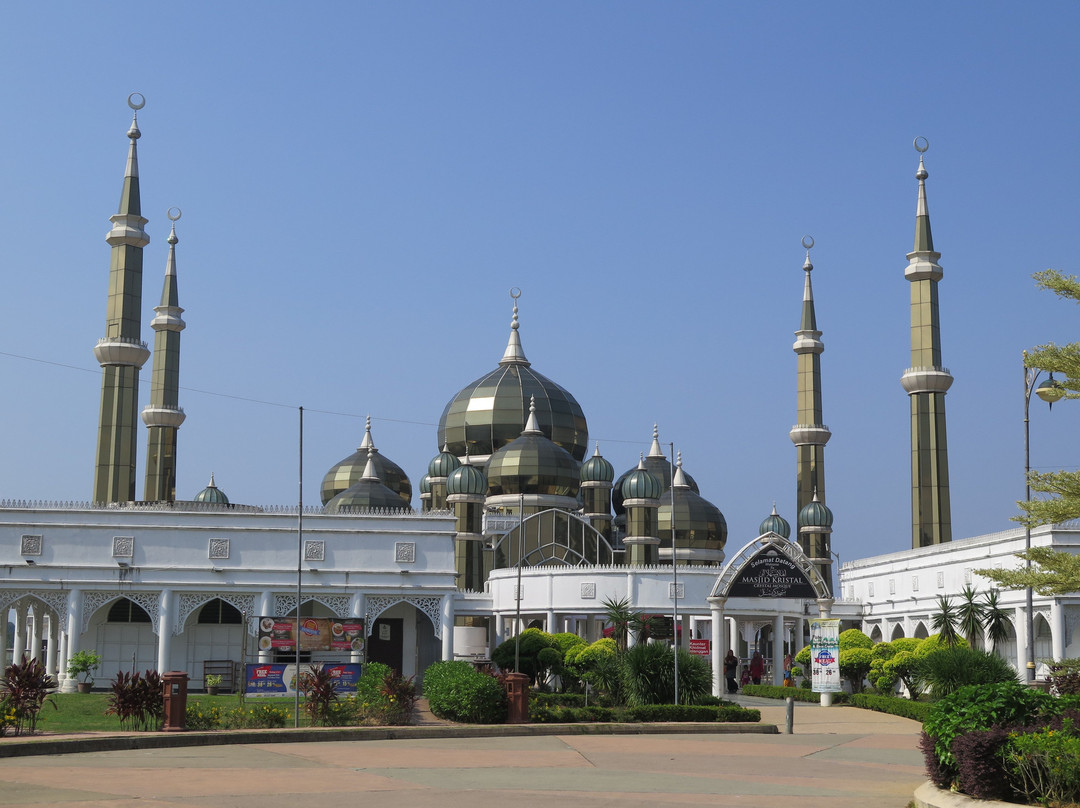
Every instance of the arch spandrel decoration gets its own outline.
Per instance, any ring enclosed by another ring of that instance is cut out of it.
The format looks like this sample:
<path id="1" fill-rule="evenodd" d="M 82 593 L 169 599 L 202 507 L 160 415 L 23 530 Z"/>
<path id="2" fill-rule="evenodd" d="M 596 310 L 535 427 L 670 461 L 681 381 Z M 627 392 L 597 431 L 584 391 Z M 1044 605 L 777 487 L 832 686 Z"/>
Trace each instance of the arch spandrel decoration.
<path id="1" fill-rule="evenodd" d="M 775 533 L 770 532 L 761 535 L 744 545 L 728 562 L 714 584 L 709 598 L 746 597 L 809 599 L 832 599 L 828 588 L 813 564 L 799 546 Z"/>
<path id="2" fill-rule="evenodd" d="M 0 590 L 0 610 L 4 613 L 24 598 L 36 599 L 45 605 L 55 614 L 57 618 L 61 618 L 67 614 L 67 590 L 33 591 Z"/>
<path id="3" fill-rule="evenodd" d="M 335 616 L 342 617 L 348 616 L 350 612 L 351 597 L 346 595 L 322 595 L 313 593 L 309 595 L 304 593 L 303 603 L 316 602 L 321 604 L 331 611 Z M 297 598 L 295 594 L 277 594 L 274 598 L 275 616 L 285 616 L 297 608 Z"/>
<path id="4" fill-rule="evenodd" d="M 231 605 L 243 614 L 247 615 L 247 630 L 250 636 L 257 636 L 257 616 L 255 612 L 255 595 L 236 594 L 224 592 L 218 593 L 184 593 L 178 594 L 178 605 L 176 618 L 172 627 L 172 636 L 179 636 L 183 634 L 188 619 L 195 610 L 215 599 L 219 599 Z"/>
<path id="5" fill-rule="evenodd" d="M 441 616 L 442 597 L 436 596 L 368 596 L 366 600 L 366 612 L 365 623 L 366 631 L 371 632 L 375 621 L 379 616 L 390 608 L 400 603 L 408 603 L 427 616 L 433 625 L 435 639 L 441 639 L 443 635 L 443 628 Z"/>

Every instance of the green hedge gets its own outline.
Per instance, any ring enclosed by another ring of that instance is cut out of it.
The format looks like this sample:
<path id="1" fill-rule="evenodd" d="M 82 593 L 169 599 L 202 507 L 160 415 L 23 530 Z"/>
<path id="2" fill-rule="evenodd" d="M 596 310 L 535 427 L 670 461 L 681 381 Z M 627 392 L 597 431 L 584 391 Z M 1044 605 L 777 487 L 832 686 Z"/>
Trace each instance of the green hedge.
<path id="1" fill-rule="evenodd" d="M 764 698 L 783 699 L 790 697 L 799 702 L 819 703 L 821 694 L 802 688 L 765 685 L 746 685 L 741 688 L 740 692 L 744 695 Z M 849 694 L 842 692 L 832 693 L 834 704 L 848 703 L 850 699 Z"/>
<path id="2" fill-rule="evenodd" d="M 424 695 L 428 698 L 431 711 L 437 717 L 457 722 L 487 724 L 505 722 L 507 713 L 507 699 L 502 685 L 491 675 L 476 671 L 470 663 L 463 661 L 445 661 L 433 664 L 425 672 L 423 683 Z"/>
<path id="3" fill-rule="evenodd" d="M 535 723 L 621 722 L 643 723 L 654 722 L 708 722 L 753 723 L 760 722 L 760 710 L 748 709 L 733 705 L 714 706 L 694 705 L 646 705 L 632 708 L 582 707 L 569 707 L 530 701 L 530 719 Z"/>
<path id="4" fill-rule="evenodd" d="M 932 707 L 931 703 L 919 702 L 903 698 L 866 694 L 855 694 L 850 697 L 850 702 L 853 706 L 908 718 L 921 722 L 925 721 Z"/>

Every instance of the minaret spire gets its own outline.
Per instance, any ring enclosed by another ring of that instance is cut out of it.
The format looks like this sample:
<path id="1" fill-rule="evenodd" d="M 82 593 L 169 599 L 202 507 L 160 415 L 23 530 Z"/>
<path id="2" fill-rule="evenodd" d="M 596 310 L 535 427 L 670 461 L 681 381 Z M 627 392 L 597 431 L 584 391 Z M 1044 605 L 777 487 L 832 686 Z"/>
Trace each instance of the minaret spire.
<path id="1" fill-rule="evenodd" d="M 151 402 L 142 412 L 141 417 L 148 430 L 146 475 L 144 489 L 144 500 L 175 502 L 177 450 L 177 433 L 186 416 L 178 404 L 180 349 L 180 332 L 187 326 L 181 317 L 184 309 L 179 306 L 175 246 L 178 242 L 174 226 L 182 214 L 179 208 L 171 208 L 167 214 L 173 225 L 167 241 L 170 245 L 160 305 L 156 307 L 151 326 L 155 332 L 151 388 Z"/>
<path id="2" fill-rule="evenodd" d="M 140 336 L 143 247 L 150 242 L 144 228 L 147 221 L 141 214 L 137 149 L 137 141 L 141 136 L 137 121 L 137 111 L 146 104 L 142 94 L 133 93 L 127 98 L 134 115 L 128 134 L 130 143 L 121 199 L 117 214 L 111 217 L 113 226 L 106 238 L 111 247 L 111 263 L 105 335 L 94 348 L 94 354 L 102 368 L 102 388 L 93 495 L 94 502 L 108 503 L 135 500 L 136 470 L 138 374 L 150 353 Z"/>
<path id="3" fill-rule="evenodd" d="M 510 291 L 510 295 L 514 302 L 510 337 L 503 356 L 499 363 L 500 365 L 519 364 L 527 367 L 531 365 L 524 354 L 518 330 L 519 330 L 517 299 L 522 295 L 519 287 L 513 287 Z"/>
<path id="4" fill-rule="evenodd" d="M 814 239 L 808 235 L 801 240 L 807 254 L 803 266 L 805 276 L 800 325 L 793 348 L 797 356 L 797 422 L 788 433 L 797 450 L 797 514 L 818 495 L 824 500 L 825 484 L 824 448 L 831 436 L 831 430 L 823 423 L 822 386 L 820 356 L 824 349 L 821 332 L 817 328 L 811 277 L 813 266 L 810 260 L 810 250 L 814 245 Z M 823 579 L 832 591 L 831 552 L 828 533 L 804 533 L 800 531 L 798 539 L 801 548 L 816 566 Z"/>
<path id="5" fill-rule="evenodd" d="M 949 371 L 942 365 L 937 285 L 943 276 L 939 253 L 934 250 L 926 194 L 925 182 L 928 176 L 923 157 L 929 146 L 926 138 L 918 137 L 913 144 L 921 157 L 916 175 L 919 185 L 913 252 L 906 254 L 909 261 L 904 275 L 911 284 L 911 361 L 900 382 L 909 395 L 911 412 L 912 502 L 912 543 L 915 548 L 951 541 L 951 516 L 949 490 L 945 406 L 945 395 L 954 380 Z"/>

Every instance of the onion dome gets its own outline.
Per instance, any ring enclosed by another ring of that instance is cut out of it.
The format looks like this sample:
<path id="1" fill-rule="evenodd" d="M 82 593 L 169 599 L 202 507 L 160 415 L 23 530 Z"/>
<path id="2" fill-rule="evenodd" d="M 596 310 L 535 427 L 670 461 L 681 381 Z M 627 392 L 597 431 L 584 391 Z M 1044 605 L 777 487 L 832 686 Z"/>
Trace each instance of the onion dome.
<path id="1" fill-rule="evenodd" d="M 194 502 L 199 502 L 212 504 L 229 505 L 230 501 L 224 492 L 216 486 L 213 472 L 208 485 L 194 497 Z"/>
<path id="2" fill-rule="evenodd" d="M 670 543 L 673 504 L 676 542 L 679 559 L 694 563 L 720 563 L 723 559 L 722 550 L 727 538 L 727 528 L 726 519 L 718 508 L 691 489 L 682 468 L 681 452 L 678 456 L 673 488 L 669 494 L 662 496 L 658 513 L 658 532 L 661 539 Z"/>
<path id="3" fill-rule="evenodd" d="M 378 450 L 372 446 L 369 451 L 369 458 L 361 478 L 346 490 L 338 494 L 326 504 L 326 512 L 331 514 L 344 513 L 352 513 L 375 510 L 402 510 L 407 509 L 400 496 L 381 482 L 375 469 L 375 458 Z"/>
<path id="4" fill-rule="evenodd" d="M 528 494 L 577 498 L 580 482 L 580 464 L 570 453 L 544 435 L 537 423 L 535 402 L 531 402 L 526 426 L 517 439 L 498 449 L 491 456 L 487 463 L 488 496 Z"/>
<path id="5" fill-rule="evenodd" d="M 448 447 L 444 444 L 442 451 L 430 462 L 428 467 L 429 489 L 430 491 L 430 478 L 447 478 L 451 472 L 458 468 L 461 464 L 457 457 L 449 451 Z"/>
<path id="6" fill-rule="evenodd" d="M 599 452 L 599 445 L 597 442 L 594 455 L 582 465 L 580 475 L 581 482 L 602 482 L 611 483 L 614 479 L 614 468 Z"/>
<path id="7" fill-rule="evenodd" d="M 643 456 L 637 468 L 625 476 L 620 488 L 623 499 L 659 499 L 663 492 L 661 484 L 655 475 L 647 470 Z"/>
<path id="8" fill-rule="evenodd" d="M 487 494 L 487 480 L 483 472 L 471 464 L 466 456 L 466 462 L 451 472 L 447 479 L 447 495 L 464 495 L 483 496 Z"/>
<path id="9" fill-rule="evenodd" d="M 778 513 L 774 502 L 772 513 L 759 525 L 759 536 L 772 532 L 786 539 L 790 538 L 790 524 L 782 517 Z"/>
<path id="10" fill-rule="evenodd" d="M 368 416 L 363 440 L 356 452 L 333 466 L 323 478 L 321 489 L 321 500 L 324 505 L 328 504 L 333 498 L 350 487 L 361 479 L 369 459 L 369 450 L 375 447 L 371 435 L 371 418 Z M 384 485 L 397 493 L 402 501 L 397 507 L 411 507 L 412 485 L 402 468 L 383 455 L 377 453 L 370 456 L 375 465 L 375 472 Z"/>
<path id="11" fill-rule="evenodd" d="M 814 499 L 800 510 L 798 517 L 798 524 L 800 533 L 832 533 L 833 514 L 830 509 L 820 501 L 815 489 Z"/>
<path id="12" fill-rule="evenodd" d="M 431 494 L 431 484 L 429 475 L 425 474 L 420 480 L 419 485 L 419 491 L 422 496 Z"/>
<path id="13" fill-rule="evenodd" d="M 463 388 L 446 404 L 438 425 L 438 440 L 459 458 L 469 452 L 478 463 L 483 463 L 496 451 L 517 439 L 530 410 L 530 401 L 534 401 L 540 430 L 544 436 L 568 452 L 578 463 L 583 460 L 587 451 L 588 431 L 584 413 L 575 398 L 561 386 L 533 370 L 522 349 L 518 331 L 517 294 L 512 293 L 515 299 L 510 338 L 503 356 L 496 369 Z"/>
<path id="14" fill-rule="evenodd" d="M 659 480 L 664 492 L 669 489 L 672 476 L 672 466 L 661 449 L 658 438 L 658 426 L 654 423 L 652 442 L 649 453 L 644 459 L 646 468 Z M 622 485 L 629 475 L 635 471 L 636 467 L 627 471 L 616 480 L 612 493 L 612 504 L 614 512 L 617 517 L 623 515 L 625 511 L 622 504 Z M 701 493 L 698 484 L 688 473 L 684 475 L 691 489 L 696 493 Z"/>

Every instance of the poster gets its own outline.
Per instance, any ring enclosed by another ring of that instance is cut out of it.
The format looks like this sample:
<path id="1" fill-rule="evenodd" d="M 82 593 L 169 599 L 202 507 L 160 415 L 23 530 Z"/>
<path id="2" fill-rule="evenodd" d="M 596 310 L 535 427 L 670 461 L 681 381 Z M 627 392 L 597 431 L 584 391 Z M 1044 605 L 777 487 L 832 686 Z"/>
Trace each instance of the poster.
<path id="1" fill-rule="evenodd" d="M 694 655 L 705 657 L 707 658 L 711 656 L 711 640 L 707 639 L 691 639 L 689 642 L 689 652 Z"/>
<path id="2" fill-rule="evenodd" d="M 838 657 L 840 619 L 816 619 L 810 623 L 811 639 L 812 692 L 841 692 Z"/>
<path id="3" fill-rule="evenodd" d="M 246 667 L 245 684 L 245 694 L 250 695 L 295 695 L 296 663 L 279 664 L 248 663 Z M 335 692 L 341 693 L 353 691 L 362 673 L 362 665 L 351 663 L 324 663 L 317 666 L 329 672 L 335 680 Z M 301 669 L 306 670 L 314 666 L 302 662 Z"/>
<path id="4" fill-rule="evenodd" d="M 299 623 L 299 647 L 301 651 L 362 651 L 364 646 L 364 621 L 355 617 L 350 619 L 301 617 Z M 260 652 L 276 651 L 284 653 L 296 651 L 297 620 L 293 617 L 272 617 L 266 616 L 259 619 L 258 648 Z"/>

